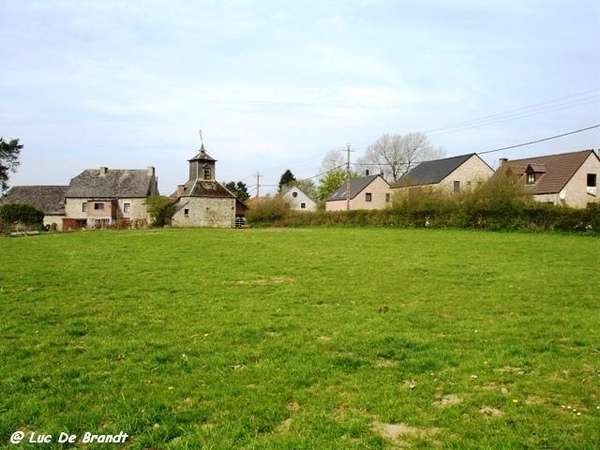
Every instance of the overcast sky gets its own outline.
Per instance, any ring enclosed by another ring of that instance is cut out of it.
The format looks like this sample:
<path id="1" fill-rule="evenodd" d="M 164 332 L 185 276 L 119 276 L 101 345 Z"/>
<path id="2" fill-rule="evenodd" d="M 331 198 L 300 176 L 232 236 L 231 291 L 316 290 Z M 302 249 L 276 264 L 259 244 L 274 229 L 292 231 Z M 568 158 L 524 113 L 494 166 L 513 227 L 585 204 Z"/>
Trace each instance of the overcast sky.
<path id="1" fill-rule="evenodd" d="M 156 167 L 161 193 L 168 195 L 187 180 L 187 161 L 199 150 L 201 128 L 208 153 L 218 160 L 216 174 L 218 181 L 244 181 L 254 190 L 257 172 L 262 173 L 261 185 L 274 185 L 288 167 L 299 179 L 316 175 L 323 156 L 330 150 L 352 146 L 354 160 L 383 133 L 425 132 L 435 146 L 441 146 L 448 156 L 490 150 L 600 124 L 600 2 L 593 0 L 446 0 L 409 1 L 395 0 L 331 1 L 164 1 L 0 0 L 0 137 L 19 138 L 24 145 L 19 169 L 9 184 L 66 184 L 84 169 L 103 166 L 126 169 Z M 600 148 L 599 128 L 557 140 L 486 155 L 485 160 L 494 167 L 498 159 Z"/>

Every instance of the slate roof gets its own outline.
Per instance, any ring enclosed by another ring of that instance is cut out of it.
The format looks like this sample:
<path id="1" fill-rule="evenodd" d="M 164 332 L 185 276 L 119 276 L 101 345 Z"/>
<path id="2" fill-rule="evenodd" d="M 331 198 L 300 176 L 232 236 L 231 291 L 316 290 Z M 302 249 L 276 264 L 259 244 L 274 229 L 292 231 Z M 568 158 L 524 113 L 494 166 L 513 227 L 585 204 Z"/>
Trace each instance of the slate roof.
<path id="1" fill-rule="evenodd" d="M 511 160 L 504 162 L 497 172 L 500 174 L 504 174 L 510 169 L 512 175 L 521 178 L 525 174 L 529 165 L 536 172 L 541 173 L 539 179 L 532 185 L 528 185 L 525 187 L 535 195 L 557 193 L 561 191 L 575 174 L 588 157 L 593 154 L 597 156 L 593 150 L 582 151 Z"/>
<path id="2" fill-rule="evenodd" d="M 156 183 L 156 179 L 153 173 L 148 169 L 139 170 L 135 169 L 107 169 L 104 175 L 102 169 L 88 169 L 72 179 L 67 191 L 66 197 L 71 198 L 144 198 L 157 192 Z"/>
<path id="3" fill-rule="evenodd" d="M 222 198 L 237 198 L 237 197 L 217 181 L 199 180 L 189 180 L 183 187 L 183 193 L 176 192 L 171 197 L 199 197 Z"/>
<path id="4" fill-rule="evenodd" d="M 454 171 L 460 166 L 476 154 L 475 152 L 470 154 L 462 155 L 436 160 L 422 162 L 402 177 L 396 182 L 391 185 L 392 188 L 432 184 L 436 184 L 440 182 Z"/>
<path id="5" fill-rule="evenodd" d="M 216 160 L 207 154 L 205 149 L 203 143 L 198 154 L 197 153 L 194 157 L 187 161 L 203 161 L 216 162 Z"/>
<path id="6" fill-rule="evenodd" d="M 353 199 L 371 183 L 377 178 L 382 176 L 380 175 L 372 175 L 369 176 L 351 179 L 350 186 L 350 199 Z M 327 199 L 327 201 L 332 201 L 347 200 L 347 184 L 345 181 L 342 186 L 332 193 Z"/>
<path id="7" fill-rule="evenodd" d="M 1 198 L 0 203 L 18 203 L 27 204 L 43 211 L 45 215 L 58 215 L 65 214 L 65 196 L 68 186 L 54 185 L 32 185 L 30 186 L 14 186 L 7 192 L 6 196 Z"/>

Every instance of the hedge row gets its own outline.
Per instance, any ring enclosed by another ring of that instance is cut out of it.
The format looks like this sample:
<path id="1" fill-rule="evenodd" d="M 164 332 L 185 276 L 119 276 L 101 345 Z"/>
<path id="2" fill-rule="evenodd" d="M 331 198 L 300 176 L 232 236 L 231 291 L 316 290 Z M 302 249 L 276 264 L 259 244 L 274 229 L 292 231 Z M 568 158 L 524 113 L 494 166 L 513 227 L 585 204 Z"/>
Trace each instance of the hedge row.
<path id="1" fill-rule="evenodd" d="M 527 201 L 499 204 L 494 204 L 477 201 L 467 201 L 463 200 L 450 203 L 442 201 L 436 203 L 428 202 L 419 205 L 400 203 L 384 210 L 367 210 L 300 212 L 292 211 L 282 202 L 275 200 L 259 205 L 249 212 L 247 217 L 249 225 L 257 227 L 356 226 L 378 226 L 412 228 L 457 228 L 505 231 L 520 230 L 573 232 L 585 232 L 589 234 L 597 234 L 600 229 L 600 205 L 594 204 L 585 209 L 574 209 Z"/>

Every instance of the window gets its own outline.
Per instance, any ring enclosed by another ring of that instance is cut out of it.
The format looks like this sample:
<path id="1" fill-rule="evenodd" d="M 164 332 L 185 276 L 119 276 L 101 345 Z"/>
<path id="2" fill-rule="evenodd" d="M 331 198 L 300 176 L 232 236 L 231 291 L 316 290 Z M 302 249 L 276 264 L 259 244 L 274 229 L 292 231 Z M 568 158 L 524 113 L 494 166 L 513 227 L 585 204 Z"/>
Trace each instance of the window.
<path id="1" fill-rule="evenodd" d="M 529 184 L 534 184 L 535 182 L 535 174 L 534 172 L 530 172 L 528 173 L 527 174 L 527 179 L 526 183 Z"/>
<path id="2" fill-rule="evenodd" d="M 83 212 L 87 212 L 87 202 L 83 202 L 81 206 L 81 211 Z"/>
<path id="3" fill-rule="evenodd" d="M 460 190 L 460 181 L 456 180 L 453 184 L 453 188 L 454 192 L 459 192 Z"/>
<path id="4" fill-rule="evenodd" d="M 204 180 L 210 180 L 211 178 L 211 170 L 209 166 L 207 165 L 206 164 L 203 168 L 203 176 Z"/>
<path id="5" fill-rule="evenodd" d="M 306 209 L 306 204 L 307 203 L 303 202 L 300 204 L 300 208 L 302 209 Z"/>
<path id="6" fill-rule="evenodd" d="M 104 210 L 104 203 L 94 203 L 94 210 L 100 211 L 98 210 Z"/>
<path id="7" fill-rule="evenodd" d="M 124 215 L 125 214 L 130 214 L 131 210 L 131 203 L 124 203 L 123 208 Z"/>
<path id="8" fill-rule="evenodd" d="M 184 209 L 184 217 L 188 218 L 189 216 L 189 209 Z"/>
<path id="9" fill-rule="evenodd" d="M 294 191 L 295 192 L 291 192 L 293 193 L 291 194 L 293 198 L 297 198 L 298 196 L 298 192 Z"/>
<path id="10" fill-rule="evenodd" d="M 596 187 L 597 185 L 597 174 L 593 173 L 588 173 L 587 176 L 587 187 Z"/>
<path id="11" fill-rule="evenodd" d="M 390 193 L 386 193 L 385 199 L 386 203 L 389 203 L 390 201 Z"/>
<path id="12" fill-rule="evenodd" d="M 372 193 L 365 193 L 365 201 L 367 202 L 371 202 L 372 200 Z"/>

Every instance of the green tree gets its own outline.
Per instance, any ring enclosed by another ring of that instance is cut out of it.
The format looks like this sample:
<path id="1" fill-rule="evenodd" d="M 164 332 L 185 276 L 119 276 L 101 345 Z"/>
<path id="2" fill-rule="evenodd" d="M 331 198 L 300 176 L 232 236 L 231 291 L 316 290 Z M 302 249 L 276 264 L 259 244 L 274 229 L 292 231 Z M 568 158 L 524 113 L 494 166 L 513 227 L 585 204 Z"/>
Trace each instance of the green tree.
<path id="1" fill-rule="evenodd" d="M 18 159 L 23 145 L 19 143 L 19 139 L 13 139 L 9 141 L 5 141 L 3 137 L 0 137 L 0 194 L 4 193 L 8 188 L 9 172 L 15 172 L 19 163 Z"/>
<path id="2" fill-rule="evenodd" d="M 296 181 L 296 179 L 291 170 L 288 169 L 281 175 L 280 180 L 278 186 L 278 192 L 281 192 L 283 186 L 286 186 L 295 181 Z"/>
<path id="3" fill-rule="evenodd" d="M 224 184 L 225 187 L 235 195 L 240 201 L 244 202 L 250 198 L 250 194 L 249 194 L 247 185 L 239 180 L 237 183 L 232 181 Z"/>
<path id="4" fill-rule="evenodd" d="M 319 187 L 317 188 L 318 198 L 319 201 L 324 201 L 347 180 L 347 172 L 343 170 L 333 170 L 327 173 L 324 177 L 320 179 Z M 351 173 L 351 177 L 356 175 Z"/>
<path id="5" fill-rule="evenodd" d="M 158 195 L 154 195 L 147 198 L 145 204 L 147 208 L 147 211 L 152 221 L 152 226 L 157 227 L 163 227 L 170 222 L 175 212 L 175 205 L 172 199 Z"/>

